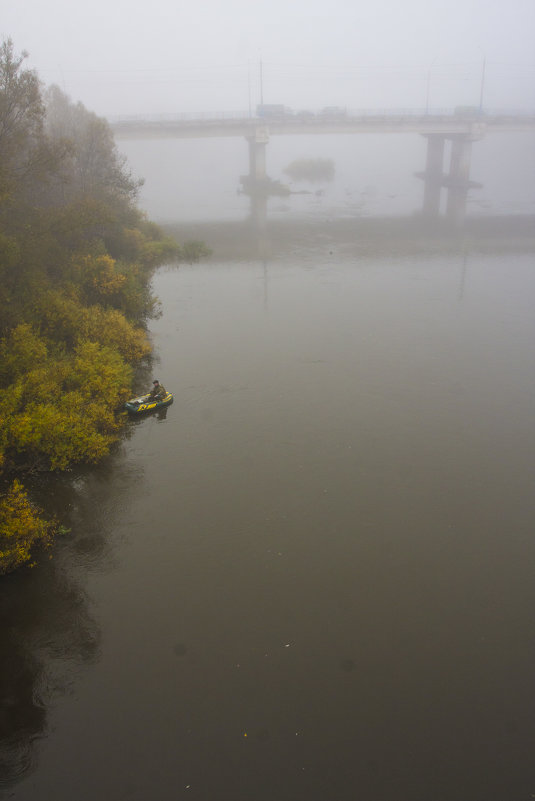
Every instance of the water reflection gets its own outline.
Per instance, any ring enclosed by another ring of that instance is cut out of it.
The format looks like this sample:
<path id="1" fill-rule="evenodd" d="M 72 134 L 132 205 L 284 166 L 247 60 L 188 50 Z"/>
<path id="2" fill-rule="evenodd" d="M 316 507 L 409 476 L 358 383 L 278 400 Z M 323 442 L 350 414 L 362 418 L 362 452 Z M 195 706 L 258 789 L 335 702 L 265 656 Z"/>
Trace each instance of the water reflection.
<path id="1" fill-rule="evenodd" d="M 82 470 L 69 474 L 36 479 L 31 487 L 31 494 L 50 515 L 57 515 L 72 532 L 56 543 L 53 556 L 32 569 L 28 568 L 2 578 L 0 598 L 0 788 L 8 787 L 30 772 L 37 764 L 36 749 L 40 739 L 47 733 L 49 707 L 60 697 L 73 691 L 82 668 L 99 660 L 101 645 L 101 630 L 85 588 L 88 572 L 110 568 L 114 563 L 114 545 L 110 530 L 113 526 L 113 508 L 120 507 L 126 490 L 131 491 L 141 471 L 129 469 L 118 470 L 116 459 L 109 458 L 96 470 Z"/>
<path id="2" fill-rule="evenodd" d="M 535 217 L 526 215 L 502 217 L 468 218 L 462 228 L 454 228 L 445 220 L 427 220 L 419 214 L 407 217 L 332 218 L 301 220 L 278 218 L 270 212 L 268 198 L 260 196 L 251 200 L 250 216 L 243 221 L 209 222 L 194 222 L 164 226 L 180 241 L 194 239 L 206 242 L 216 254 L 218 259 L 270 261 L 305 248 L 316 250 L 328 246 L 336 248 L 343 243 L 343 255 L 359 258 L 375 258 L 387 255 L 399 257 L 418 254 L 433 255 L 451 252 L 466 254 L 475 253 L 496 253 L 533 252 L 535 248 Z"/>
<path id="3" fill-rule="evenodd" d="M 67 692 L 75 679 L 77 665 L 93 662 L 99 657 L 100 633 L 97 621 L 92 616 L 81 584 L 69 576 L 60 561 L 46 564 L 40 568 L 9 577 L 3 581 L 0 605 L 0 678 L 1 696 L 0 719 L 0 786 L 11 783 L 30 770 L 34 762 L 34 749 L 36 741 L 45 733 L 47 725 L 47 708 L 57 695 Z"/>

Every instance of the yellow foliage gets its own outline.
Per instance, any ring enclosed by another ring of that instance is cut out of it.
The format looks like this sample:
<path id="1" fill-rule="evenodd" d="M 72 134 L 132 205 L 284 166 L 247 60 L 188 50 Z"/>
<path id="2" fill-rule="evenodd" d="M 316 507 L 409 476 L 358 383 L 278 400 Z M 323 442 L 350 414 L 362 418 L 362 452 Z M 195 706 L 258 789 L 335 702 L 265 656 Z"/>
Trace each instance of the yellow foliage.
<path id="1" fill-rule="evenodd" d="M 13 330 L 8 339 L 0 340 L 0 380 L 10 380 L 29 371 L 35 366 L 47 359 L 47 345 L 32 329 L 31 325 L 22 322 Z"/>
<path id="2" fill-rule="evenodd" d="M 32 403 L 52 403 L 57 401 L 61 394 L 63 385 L 69 374 L 69 360 L 66 358 L 55 360 L 49 359 L 45 364 L 27 373 L 23 379 L 19 380 L 18 385 L 21 390 L 19 396 L 23 404 Z"/>
<path id="3" fill-rule="evenodd" d="M 97 342 L 103 346 L 115 348 L 127 362 L 137 361 L 150 353 L 151 347 L 146 334 L 143 329 L 134 327 L 124 316 L 121 312 L 114 310 L 105 310 L 98 306 L 92 306 L 84 310 L 82 324 L 80 333 L 84 333 L 84 339 Z"/>
<path id="4" fill-rule="evenodd" d="M 30 561 L 32 557 L 33 550 L 38 546 L 48 546 L 52 543 L 53 532 L 56 526 L 55 522 L 45 521 L 40 517 L 38 509 L 31 504 L 21 484 L 16 479 L 6 494 L 0 498 L 0 574 L 5 574 Z"/>
<path id="5" fill-rule="evenodd" d="M 81 283 L 90 291 L 90 295 L 94 296 L 94 300 L 101 299 L 111 296 L 120 291 L 126 280 L 126 276 L 116 271 L 116 261 L 108 255 L 95 256 L 87 255 L 78 258 L 78 265 L 81 275 Z"/>
<path id="6" fill-rule="evenodd" d="M 86 415 L 83 401 L 77 393 L 70 393 L 63 397 L 59 405 L 36 404 L 28 407 L 12 421 L 11 432 L 11 445 L 17 452 L 46 457 L 51 470 L 65 470 L 71 464 L 77 462 L 95 463 L 106 454 L 115 438 L 109 434 L 96 431 L 94 416 Z"/>
<path id="7" fill-rule="evenodd" d="M 132 376 L 132 371 L 118 353 L 108 346 L 102 346 L 94 342 L 84 342 L 77 347 L 71 373 L 69 377 L 69 386 L 74 386 L 79 392 L 84 401 L 99 400 L 108 403 L 113 408 L 126 397 Z"/>
<path id="8" fill-rule="evenodd" d="M 0 436 L 0 450 L 26 462 L 31 466 L 44 466 L 52 470 L 62 470 L 77 462 L 96 462 L 105 455 L 116 438 L 121 424 L 115 412 L 128 396 L 132 377 L 132 369 L 114 349 L 90 341 L 77 346 L 74 354 L 57 361 L 50 359 L 47 364 L 32 371 L 7 390 L 0 391 L 0 404 L 4 418 Z"/>
<path id="9" fill-rule="evenodd" d="M 116 348 L 123 358 L 130 362 L 137 361 L 149 353 L 151 349 L 145 332 L 131 324 L 122 313 L 114 309 L 106 309 L 98 305 L 85 307 L 77 300 L 62 292 L 50 291 L 42 299 L 42 326 L 47 335 L 56 341 L 65 342 L 71 349 L 81 342 L 92 341 L 107 346 Z"/>

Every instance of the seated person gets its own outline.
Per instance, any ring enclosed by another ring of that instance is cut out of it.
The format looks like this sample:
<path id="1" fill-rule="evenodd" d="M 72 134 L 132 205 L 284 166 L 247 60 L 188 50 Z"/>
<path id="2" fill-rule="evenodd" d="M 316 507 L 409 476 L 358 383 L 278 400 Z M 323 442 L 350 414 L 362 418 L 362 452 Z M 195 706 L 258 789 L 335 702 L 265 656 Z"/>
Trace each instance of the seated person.
<path id="1" fill-rule="evenodd" d="M 149 400 L 153 400 L 160 401 L 166 396 L 167 392 L 165 388 L 158 380 L 153 380 L 153 388 L 149 394 Z"/>

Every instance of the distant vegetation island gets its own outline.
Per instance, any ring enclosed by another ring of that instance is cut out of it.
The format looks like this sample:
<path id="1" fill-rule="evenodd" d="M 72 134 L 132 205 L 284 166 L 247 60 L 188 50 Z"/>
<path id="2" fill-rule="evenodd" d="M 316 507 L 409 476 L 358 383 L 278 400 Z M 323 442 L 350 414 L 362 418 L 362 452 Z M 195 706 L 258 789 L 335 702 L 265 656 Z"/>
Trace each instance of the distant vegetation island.
<path id="1" fill-rule="evenodd" d="M 284 173 L 295 180 L 312 182 L 329 181 L 334 180 L 335 170 L 334 160 L 321 158 L 315 159 L 299 159 L 292 162 L 284 169 Z"/>
<path id="2" fill-rule="evenodd" d="M 242 176 L 240 180 L 241 184 L 240 192 L 247 195 L 259 197 L 278 196 L 284 197 L 291 194 L 291 189 L 279 181 L 266 177 L 260 180 L 256 179 L 252 179 L 248 176 Z"/>
<path id="3" fill-rule="evenodd" d="M 10 38 L 0 44 L 0 576 L 33 561 L 36 547 L 50 545 L 60 526 L 58 522 L 44 520 L 29 498 L 22 481 L 30 472 L 67 470 L 76 463 L 97 463 L 119 437 L 124 417 L 122 407 L 131 392 L 135 366 L 151 352 L 146 322 L 158 313 L 158 300 L 150 294 L 150 280 L 155 267 L 171 261 L 194 261 L 207 252 L 202 242 L 181 245 L 169 238 L 137 208 L 136 201 L 141 182 L 132 177 L 124 158 L 117 152 L 109 124 L 79 103 L 75 104 L 56 86 L 45 89 L 34 71 L 22 67 L 27 54 L 16 55 Z"/>

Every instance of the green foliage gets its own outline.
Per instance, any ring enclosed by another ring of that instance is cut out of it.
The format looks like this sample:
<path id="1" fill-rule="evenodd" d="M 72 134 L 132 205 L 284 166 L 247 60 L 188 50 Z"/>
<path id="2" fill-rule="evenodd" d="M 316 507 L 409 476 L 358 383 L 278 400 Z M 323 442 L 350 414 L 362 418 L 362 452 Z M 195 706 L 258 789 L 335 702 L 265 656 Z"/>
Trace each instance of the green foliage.
<path id="1" fill-rule="evenodd" d="M 0 499 L 0 575 L 10 572 L 20 566 L 30 562 L 35 551 L 39 547 L 49 547 L 52 541 L 55 525 L 55 521 L 44 521 L 40 516 L 39 511 L 31 504 L 23 487 L 16 479 L 7 492 Z"/>
<path id="2" fill-rule="evenodd" d="M 156 266 L 167 261 L 176 260 L 180 254 L 180 248 L 176 242 L 168 237 L 160 240 L 146 240 L 142 249 L 140 256 L 142 263 L 149 267 Z"/>
<path id="3" fill-rule="evenodd" d="M 181 248 L 181 259 L 190 263 L 195 263 L 204 257 L 210 256 L 212 252 L 203 242 L 192 240 L 184 243 Z"/>

